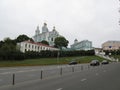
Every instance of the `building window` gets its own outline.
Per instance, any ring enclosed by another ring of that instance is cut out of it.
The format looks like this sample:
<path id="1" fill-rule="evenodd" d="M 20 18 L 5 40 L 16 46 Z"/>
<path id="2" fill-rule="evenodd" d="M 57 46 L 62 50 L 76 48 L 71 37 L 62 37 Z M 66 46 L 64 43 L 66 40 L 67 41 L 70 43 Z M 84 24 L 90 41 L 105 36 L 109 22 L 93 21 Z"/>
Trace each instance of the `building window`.
<path id="1" fill-rule="evenodd" d="M 32 44 L 32 48 L 33 50 L 33 46 Z"/>
<path id="2" fill-rule="evenodd" d="M 43 46 L 41 46 L 41 50 L 43 50 Z"/>
<path id="3" fill-rule="evenodd" d="M 30 49 L 30 45 L 29 43 L 29 47 Z"/>
<path id="4" fill-rule="evenodd" d="M 27 51 L 25 48 L 25 53 Z"/>
<path id="5" fill-rule="evenodd" d="M 45 50 L 45 47 L 43 47 L 43 50 Z"/>
<path id="6" fill-rule="evenodd" d="M 42 50 L 42 46 L 40 46 L 41 51 Z"/>
<path id="7" fill-rule="evenodd" d="M 53 41 L 53 38 L 51 38 L 51 41 Z"/>
<path id="8" fill-rule="evenodd" d="M 112 48 L 112 46 L 109 46 L 109 48 Z"/>
<path id="9" fill-rule="evenodd" d="M 25 49 L 27 46 L 27 44 L 25 44 Z"/>

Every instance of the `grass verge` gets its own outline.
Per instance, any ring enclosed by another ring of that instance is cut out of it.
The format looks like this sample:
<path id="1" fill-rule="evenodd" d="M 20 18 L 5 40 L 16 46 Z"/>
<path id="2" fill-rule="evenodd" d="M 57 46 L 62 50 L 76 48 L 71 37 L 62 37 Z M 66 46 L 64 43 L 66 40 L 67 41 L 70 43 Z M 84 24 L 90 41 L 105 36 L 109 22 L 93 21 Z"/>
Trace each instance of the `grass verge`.
<path id="1" fill-rule="evenodd" d="M 0 61 L 0 67 L 6 67 L 21 66 L 32 66 L 47 65 L 51 65 L 64 64 L 68 64 L 69 62 L 74 60 L 78 62 L 79 63 L 89 63 L 91 60 L 96 59 L 100 61 L 101 61 L 104 59 L 97 56 L 80 56 L 78 57 L 69 57 L 55 58 L 46 58 L 32 59 L 28 59 L 21 61 Z"/>

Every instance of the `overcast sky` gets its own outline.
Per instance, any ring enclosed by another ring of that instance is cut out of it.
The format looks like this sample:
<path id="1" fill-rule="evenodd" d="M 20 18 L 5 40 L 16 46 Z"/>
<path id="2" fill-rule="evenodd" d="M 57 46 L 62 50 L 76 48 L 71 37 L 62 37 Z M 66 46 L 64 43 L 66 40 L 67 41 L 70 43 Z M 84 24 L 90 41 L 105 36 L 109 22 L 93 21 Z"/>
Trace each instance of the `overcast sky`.
<path id="1" fill-rule="evenodd" d="M 30 37 L 34 36 L 37 25 L 41 26 L 40 27 L 40 31 L 43 24 L 46 21 L 49 31 L 53 30 L 52 29 L 54 25 L 61 36 L 62 34 L 69 41 L 69 45 L 73 44 L 74 40 L 78 38 L 78 41 L 87 40 L 85 39 L 92 41 L 94 47 L 101 47 L 101 44 L 106 41 L 111 40 L 119 40 L 120 42 L 120 26 L 118 25 L 119 17 L 120 19 L 120 14 L 118 13 L 118 9 L 120 6 L 119 0 L 0 0 L 0 40 L 2 40 L 6 37 L 10 37 L 12 39 L 16 38 L 18 35 L 25 34 L 29 36 Z"/>

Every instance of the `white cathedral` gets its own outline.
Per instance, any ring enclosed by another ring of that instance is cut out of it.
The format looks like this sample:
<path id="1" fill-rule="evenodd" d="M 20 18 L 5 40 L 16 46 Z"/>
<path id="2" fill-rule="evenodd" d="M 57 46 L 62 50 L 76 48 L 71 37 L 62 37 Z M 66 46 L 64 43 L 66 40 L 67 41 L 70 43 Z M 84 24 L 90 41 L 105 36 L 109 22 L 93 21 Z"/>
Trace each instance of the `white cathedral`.
<path id="1" fill-rule="evenodd" d="M 52 31 L 49 31 L 48 27 L 47 29 L 47 25 L 45 22 L 42 28 L 42 32 L 40 34 L 39 26 L 37 26 L 37 28 L 35 32 L 35 36 L 34 34 L 33 39 L 35 42 L 40 42 L 44 40 L 48 42 L 50 46 L 54 46 L 54 41 L 56 37 L 60 37 L 62 35 L 59 35 L 59 34 L 56 30 L 54 26 Z"/>

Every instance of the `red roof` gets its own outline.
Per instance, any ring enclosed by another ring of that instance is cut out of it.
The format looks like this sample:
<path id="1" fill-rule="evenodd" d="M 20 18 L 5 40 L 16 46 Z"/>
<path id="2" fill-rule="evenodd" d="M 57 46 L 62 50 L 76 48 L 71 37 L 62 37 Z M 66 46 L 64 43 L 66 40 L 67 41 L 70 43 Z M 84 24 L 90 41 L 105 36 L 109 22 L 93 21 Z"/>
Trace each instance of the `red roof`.
<path id="1" fill-rule="evenodd" d="M 38 45 L 43 46 L 54 48 L 56 48 L 42 43 L 34 42 L 27 40 L 29 41 L 22 41 L 25 42 Z"/>

